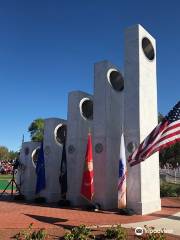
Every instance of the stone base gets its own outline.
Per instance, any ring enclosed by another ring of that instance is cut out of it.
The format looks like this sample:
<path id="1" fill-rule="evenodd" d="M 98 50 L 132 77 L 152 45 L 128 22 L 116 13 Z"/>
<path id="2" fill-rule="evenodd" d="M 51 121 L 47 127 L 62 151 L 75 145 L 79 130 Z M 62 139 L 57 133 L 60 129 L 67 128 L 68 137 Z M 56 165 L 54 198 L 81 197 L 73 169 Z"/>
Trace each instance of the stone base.
<path id="1" fill-rule="evenodd" d="M 30 201 L 34 200 L 34 199 L 36 195 L 35 196 L 35 191 L 21 191 L 21 194 L 24 195 L 26 200 Z"/>
<path id="2" fill-rule="evenodd" d="M 154 212 L 162 210 L 161 209 L 161 199 L 154 201 L 138 202 L 129 202 L 127 207 L 133 210 L 138 214 L 143 215 L 149 214 Z"/>
<path id="3" fill-rule="evenodd" d="M 54 203 L 58 202 L 61 197 L 61 194 L 60 193 L 46 192 L 46 193 L 42 195 L 42 196 L 46 198 L 47 203 Z"/>

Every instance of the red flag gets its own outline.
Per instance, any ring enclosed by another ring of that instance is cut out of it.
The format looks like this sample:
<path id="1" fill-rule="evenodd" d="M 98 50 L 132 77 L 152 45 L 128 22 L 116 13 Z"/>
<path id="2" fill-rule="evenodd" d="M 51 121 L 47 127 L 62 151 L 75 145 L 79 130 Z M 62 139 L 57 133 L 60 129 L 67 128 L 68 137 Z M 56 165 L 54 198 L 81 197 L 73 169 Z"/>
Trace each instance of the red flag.
<path id="1" fill-rule="evenodd" d="M 90 133 L 89 132 L 88 137 L 87 149 L 86 151 L 85 162 L 83 175 L 81 189 L 81 195 L 88 200 L 91 201 L 94 194 L 94 173 L 93 168 L 92 145 L 92 138 Z"/>

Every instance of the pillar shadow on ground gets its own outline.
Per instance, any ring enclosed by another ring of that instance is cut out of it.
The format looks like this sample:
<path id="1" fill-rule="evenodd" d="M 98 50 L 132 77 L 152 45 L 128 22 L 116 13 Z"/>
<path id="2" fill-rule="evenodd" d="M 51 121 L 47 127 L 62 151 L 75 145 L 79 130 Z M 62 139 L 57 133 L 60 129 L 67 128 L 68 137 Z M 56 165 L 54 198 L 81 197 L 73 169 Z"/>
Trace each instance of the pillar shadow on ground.
<path id="1" fill-rule="evenodd" d="M 65 222 L 69 221 L 67 219 L 57 218 L 44 216 L 40 215 L 24 214 L 24 215 L 39 221 L 45 223 L 47 223 L 55 225 L 59 226 L 58 225 L 57 223 L 61 222 Z"/>

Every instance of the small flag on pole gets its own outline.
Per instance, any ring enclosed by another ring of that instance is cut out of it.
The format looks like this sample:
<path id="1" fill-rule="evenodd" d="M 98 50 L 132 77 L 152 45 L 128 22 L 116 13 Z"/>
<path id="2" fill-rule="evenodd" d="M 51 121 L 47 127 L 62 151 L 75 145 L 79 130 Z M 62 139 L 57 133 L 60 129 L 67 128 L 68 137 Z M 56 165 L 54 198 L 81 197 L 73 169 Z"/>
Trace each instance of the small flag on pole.
<path id="1" fill-rule="evenodd" d="M 93 163 L 92 145 L 92 138 L 90 133 L 89 132 L 88 137 L 87 149 L 86 151 L 85 162 L 83 175 L 81 189 L 81 195 L 89 201 L 91 201 L 94 194 L 94 180 Z"/>
<path id="2" fill-rule="evenodd" d="M 60 173 L 59 180 L 61 187 L 61 195 L 64 200 L 66 198 L 67 188 L 67 166 L 66 153 L 66 149 L 65 140 L 63 144 L 62 157 L 61 162 Z"/>
<path id="3" fill-rule="evenodd" d="M 36 168 L 37 179 L 36 186 L 36 194 L 38 193 L 45 188 L 46 184 L 45 175 L 45 170 L 44 155 L 43 147 L 43 143 L 42 141 L 38 156 Z"/>
<path id="4" fill-rule="evenodd" d="M 24 135 L 23 133 L 22 140 L 22 145 L 24 142 Z"/>
<path id="5" fill-rule="evenodd" d="M 162 122 L 157 125 L 154 129 L 145 139 L 135 151 L 129 157 L 128 161 L 130 164 L 130 166 L 133 166 L 143 161 L 149 157 L 154 153 L 168 147 L 177 142 L 180 142 L 180 100 L 169 113 L 165 117 L 162 121 Z"/>
<path id="6" fill-rule="evenodd" d="M 125 150 L 124 135 L 122 134 L 121 136 L 120 151 L 119 169 L 119 173 L 118 188 L 118 208 L 122 209 L 125 208 L 126 208 L 126 157 Z"/>

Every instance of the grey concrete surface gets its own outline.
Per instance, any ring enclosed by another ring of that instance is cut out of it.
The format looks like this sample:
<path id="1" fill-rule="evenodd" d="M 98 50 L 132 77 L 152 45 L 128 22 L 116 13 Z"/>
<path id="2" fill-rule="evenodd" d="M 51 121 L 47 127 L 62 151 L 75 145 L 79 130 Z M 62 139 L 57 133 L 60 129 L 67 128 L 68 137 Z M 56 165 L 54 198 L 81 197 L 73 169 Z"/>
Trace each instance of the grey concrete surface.
<path id="1" fill-rule="evenodd" d="M 89 130 L 90 128 L 92 133 L 92 128 L 93 120 L 87 118 L 83 115 L 83 111 L 85 111 L 84 114 L 85 114 L 89 111 L 86 107 L 82 109 L 82 105 L 84 101 L 89 100 L 93 101 L 93 96 L 87 93 L 79 91 L 74 91 L 69 93 L 68 100 L 68 115 L 67 120 L 68 124 L 67 141 L 67 157 L 68 179 L 68 192 L 67 197 L 71 202 L 71 204 L 75 206 L 79 205 L 83 205 L 90 204 L 85 200 L 84 200 L 80 194 L 81 185 L 84 166 L 88 135 Z"/>
<path id="2" fill-rule="evenodd" d="M 45 119 L 44 136 L 44 140 L 43 144 L 44 150 L 45 172 L 46 178 L 46 187 L 45 189 L 41 191 L 39 195 L 46 198 L 47 202 L 55 202 L 59 201 L 61 197 L 60 190 L 61 190 L 59 180 L 60 171 L 60 167 L 62 156 L 62 150 L 63 146 L 61 142 L 58 142 L 62 139 L 59 131 L 63 125 L 67 125 L 67 124 L 66 120 L 57 118 L 47 118 L 49 119 Z M 58 138 L 56 137 L 59 137 L 59 141 L 57 140 Z M 59 134 L 60 136 L 56 136 Z"/>
<path id="3" fill-rule="evenodd" d="M 37 180 L 35 165 L 32 158 L 35 153 L 36 149 L 37 149 L 40 147 L 40 143 L 38 142 L 24 142 L 20 151 L 20 162 L 22 163 L 23 167 L 19 169 L 19 176 L 21 193 L 24 195 L 27 200 L 32 200 L 35 198 L 36 182 L 36 178 Z"/>
<path id="4" fill-rule="evenodd" d="M 174 235 L 179 235 L 180 237 L 180 212 L 179 212 L 175 214 L 167 217 L 166 218 L 162 218 L 154 220 L 141 222 L 125 224 L 122 224 L 123 227 L 130 228 L 130 227 L 134 228 L 138 227 L 142 227 L 144 230 L 145 232 L 144 225 L 146 225 L 150 227 L 154 226 L 156 231 L 164 229 L 165 233 L 173 234 Z"/>
<path id="5" fill-rule="evenodd" d="M 137 147 L 152 130 L 157 124 L 157 118 L 158 114 L 157 109 L 157 87 L 156 64 L 156 43 L 154 38 L 140 25 L 136 25 L 127 29 L 125 33 L 125 63 L 124 61 L 125 93 L 125 140 L 127 149 L 129 149 L 130 144 L 133 143 Z M 140 214 L 147 214 L 161 209 L 160 198 L 159 173 L 159 163 L 158 154 L 154 154 L 144 162 L 133 167 L 128 167 L 127 190 L 127 203 L 129 208 L 131 208 Z M 152 61 L 146 57 L 142 47 L 142 41 L 145 37 L 149 39 L 154 49 L 155 57 Z M 127 152 L 127 158 L 131 151 Z"/>
<path id="6" fill-rule="evenodd" d="M 122 93 L 121 91 L 116 91 L 113 87 L 108 80 L 109 80 L 109 71 L 120 71 L 117 67 L 108 61 L 103 61 L 95 64 L 94 75 L 95 73 L 94 82 L 94 122 L 93 126 L 94 136 L 93 140 L 94 144 L 94 172 L 95 192 L 94 201 L 100 204 L 103 209 L 111 209 L 117 207 L 118 199 L 118 191 L 117 187 L 118 180 L 120 145 L 120 139 L 122 128 L 122 114 L 123 110 Z"/>

